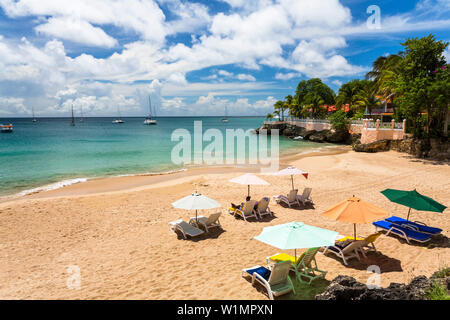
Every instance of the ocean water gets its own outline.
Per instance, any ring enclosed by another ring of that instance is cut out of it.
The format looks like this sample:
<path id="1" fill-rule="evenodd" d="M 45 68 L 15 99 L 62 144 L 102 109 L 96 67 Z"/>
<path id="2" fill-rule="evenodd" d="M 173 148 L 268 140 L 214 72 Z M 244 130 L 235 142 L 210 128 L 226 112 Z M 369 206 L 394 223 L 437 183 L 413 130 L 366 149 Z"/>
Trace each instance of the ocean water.
<path id="1" fill-rule="evenodd" d="M 40 118 L 35 124 L 29 119 L 0 119 L 2 124 L 13 123 L 14 133 L 0 133 L 0 196 L 13 194 L 51 184 L 51 188 L 84 181 L 88 178 L 157 172 L 163 172 L 182 169 L 182 165 L 174 165 L 171 160 L 171 150 L 178 142 L 171 141 L 171 135 L 174 130 L 180 128 L 189 130 L 193 134 L 194 121 L 202 120 L 203 132 L 210 128 L 217 128 L 225 135 L 225 129 L 254 129 L 260 127 L 265 118 L 261 117 L 244 117 L 240 118 L 230 117 L 228 123 L 221 123 L 221 117 L 160 117 L 156 126 L 143 125 L 144 118 L 123 118 L 124 124 L 112 124 L 113 118 L 85 118 L 83 123 L 76 119 L 76 125 L 72 127 L 68 118 Z M 295 141 L 280 136 L 280 154 L 317 148 L 325 145 L 304 141 Z M 205 142 L 203 147 L 209 144 Z"/>

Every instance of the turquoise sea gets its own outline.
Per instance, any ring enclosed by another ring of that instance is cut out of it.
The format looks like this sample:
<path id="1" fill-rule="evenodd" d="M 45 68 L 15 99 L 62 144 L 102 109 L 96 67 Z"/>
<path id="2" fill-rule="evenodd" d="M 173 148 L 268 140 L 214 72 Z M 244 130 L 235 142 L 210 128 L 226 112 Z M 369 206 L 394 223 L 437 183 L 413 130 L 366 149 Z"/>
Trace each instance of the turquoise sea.
<path id="1" fill-rule="evenodd" d="M 171 150 L 178 142 L 171 141 L 171 134 L 175 129 L 184 128 L 193 133 L 193 121 L 202 121 L 203 131 L 212 128 L 218 129 L 225 135 L 225 129 L 254 129 L 260 127 L 265 118 L 261 117 L 230 117 L 228 123 L 221 123 L 221 117 L 160 117 L 156 126 L 143 126 L 143 118 L 123 118 L 124 124 L 112 124 L 113 118 L 85 118 L 83 122 L 76 120 L 76 125 L 72 127 L 68 118 L 40 118 L 34 123 L 29 119 L 0 119 L 0 123 L 14 125 L 14 133 L 0 133 L 0 196 L 8 195 L 59 182 L 59 186 L 83 180 L 87 178 L 170 171 L 183 168 L 172 163 L 171 158 Z M 280 153 L 285 154 L 324 146 L 324 144 L 316 144 L 311 142 L 292 140 L 280 136 Z"/>

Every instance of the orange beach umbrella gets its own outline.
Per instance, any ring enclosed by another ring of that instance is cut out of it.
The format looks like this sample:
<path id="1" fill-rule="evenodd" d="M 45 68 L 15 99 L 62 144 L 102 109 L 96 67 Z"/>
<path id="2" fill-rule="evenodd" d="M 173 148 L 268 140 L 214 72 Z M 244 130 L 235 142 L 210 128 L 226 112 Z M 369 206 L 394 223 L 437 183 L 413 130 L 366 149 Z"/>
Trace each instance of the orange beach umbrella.
<path id="1" fill-rule="evenodd" d="M 356 241 L 356 223 L 363 223 L 361 224 L 369 223 L 384 217 L 388 215 L 387 211 L 353 196 L 353 197 L 338 203 L 321 214 L 330 219 L 342 222 L 354 223 L 354 236 Z"/>

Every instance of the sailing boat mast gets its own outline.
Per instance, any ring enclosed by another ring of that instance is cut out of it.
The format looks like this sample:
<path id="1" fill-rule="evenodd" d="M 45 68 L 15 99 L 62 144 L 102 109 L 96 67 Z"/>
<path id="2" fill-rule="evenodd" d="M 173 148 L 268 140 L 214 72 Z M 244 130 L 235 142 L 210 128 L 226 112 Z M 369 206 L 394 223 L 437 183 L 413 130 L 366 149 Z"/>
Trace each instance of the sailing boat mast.
<path id="1" fill-rule="evenodd" d="M 35 117 L 34 108 L 34 106 L 32 106 L 32 122 L 36 122 L 37 121 Z"/>
<path id="2" fill-rule="evenodd" d="M 228 122 L 228 118 L 226 117 L 228 117 L 227 106 L 225 106 L 225 115 L 222 119 L 222 122 Z"/>
<path id="3" fill-rule="evenodd" d="M 79 120 L 80 122 L 84 122 L 83 113 L 83 109 L 81 105 L 81 111 L 80 109 L 81 113 L 81 116 Z"/>
<path id="4" fill-rule="evenodd" d="M 144 121 L 144 124 L 147 125 L 155 125 L 157 124 L 157 120 L 153 118 L 152 112 L 152 108 L 150 94 L 149 96 L 149 114 Z"/>
<path id="5" fill-rule="evenodd" d="M 69 125 L 74 126 L 75 126 L 75 121 L 73 109 L 73 105 L 72 103 L 72 108 L 71 109 L 72 115 L 71 124 Z"/>
<path id="6" fill-rule="evenodd" d="M 117 106 L 118 112 L 119 117 L 116 119 L 112 121 L 112 123 L 119 124 L 124 123 L 123 119 L 122 121 L 121 118 L 120 109 L 119 105 Z"/>

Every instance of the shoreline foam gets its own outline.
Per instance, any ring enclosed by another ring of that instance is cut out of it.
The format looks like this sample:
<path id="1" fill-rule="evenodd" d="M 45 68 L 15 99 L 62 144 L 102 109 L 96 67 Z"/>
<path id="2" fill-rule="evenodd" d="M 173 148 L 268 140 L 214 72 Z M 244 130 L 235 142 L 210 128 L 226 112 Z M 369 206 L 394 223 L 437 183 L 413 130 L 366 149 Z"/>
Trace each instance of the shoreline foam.
<path id="1" fill-rule="evenodd" d="M 27 189 L 8 195 L 0 196 L 0 203 L 18 200 L 35 195 L 47 194 L 47 193 L 72 186 L 76 184 L 84 184 L 93 181 L 114 179 L 123 178 L 144 177 L 169 176 L 180 173 L 191 171 L 219 169 L 223 169 L 227 171 L 232 170 L 243 170 L 241 169 L 251 170 L 260 169 L 259 166 L 245 164 L 243 165 L 189 165 L 183 168 L 165 171 L 157 172 L 122 174 L 111 176 L 83 177 L 79 178 L 67 179 L 29 189 Z M 299 152 L 293 150 L 297 148 L 291 148 L 293 152 L 285 152 L 284 154 L 280 154 L 280 163 L 297 159 L 307 156 L 315 156 L 346 152 L 341 150 L 346 147 L 342 145 L 328 145 L 326 146 L 312 148 Z M 128 189 L 121 189 L 115 191 L 122 191 Z"/>

